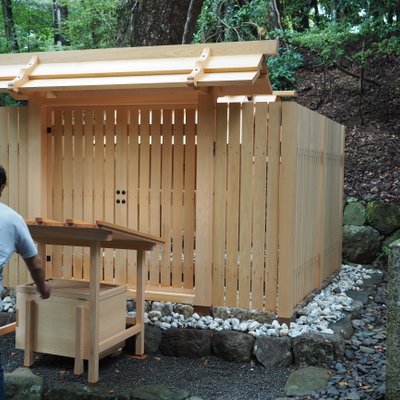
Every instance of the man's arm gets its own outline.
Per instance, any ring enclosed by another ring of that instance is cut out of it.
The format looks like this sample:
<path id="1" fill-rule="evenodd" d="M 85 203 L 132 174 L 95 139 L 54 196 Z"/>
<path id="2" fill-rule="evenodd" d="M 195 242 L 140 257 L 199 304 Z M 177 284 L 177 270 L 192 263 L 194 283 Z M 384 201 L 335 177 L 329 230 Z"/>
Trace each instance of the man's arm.
<path id="1" fill-rule="evenodd" d="M 50 297 L 51 288 L 49 284 L 45 280 L 44 274 L 40 257 L 37 255 L 32 257 L 23 259 L 24 260 L 31 275 L 33 280 L 37 287 L 37 291 L 41 294 L 41 298 L 46 299 Z"/>

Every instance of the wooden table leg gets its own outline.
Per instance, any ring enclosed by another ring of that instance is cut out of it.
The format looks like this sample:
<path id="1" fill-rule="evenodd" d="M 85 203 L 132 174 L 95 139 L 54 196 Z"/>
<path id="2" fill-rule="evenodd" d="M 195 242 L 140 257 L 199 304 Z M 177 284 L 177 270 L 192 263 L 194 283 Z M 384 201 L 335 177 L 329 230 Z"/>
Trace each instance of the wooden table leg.
<path id="1" fill-rule="evenodd" d="M 136 324 L 140 324 L 141 328 L 140 332 L 136 335 L 135 344 L 135 351 L 136 355 L 144 355 L 144 297 L 145 275 L 145 251 L 141 250 L 137 250 L 137 272 L 136 295 Z"/>
<path id="2" fill-rule="evenodd" d="M 25 332 L 24 355 L 24 367 L 30 367 L 33 363 L 33 346 L 34 330 L 35 326 L 34 321 L 34 314 L 35 304 L 34 300 L 26 300 L 25 307 L 26 307 L 25 318 Z"/>
<path id="3" fill-rule="evenodd" d="M 77 306 L 76 311 L 76 318 L 75 341 L 75 350 L 74 373 L 75 375 L 79 375 L 83 374 L 84 370 L 83 349 L 84 334 L 83 331 L 83 323 L 84 319 L 83 316 L 84 310 L 83 306 Z"/>
<path id="4" fill-rule="evenodd" d="M 99 305 L 100 283 L 100 272 L 99 268 L 100 250 L 99 242 L 90 247 L 90 269 L 89 302 L 89 346 L 88 369 L 88 382 L 93 384 L 98 382 L 99 378 Z"/>

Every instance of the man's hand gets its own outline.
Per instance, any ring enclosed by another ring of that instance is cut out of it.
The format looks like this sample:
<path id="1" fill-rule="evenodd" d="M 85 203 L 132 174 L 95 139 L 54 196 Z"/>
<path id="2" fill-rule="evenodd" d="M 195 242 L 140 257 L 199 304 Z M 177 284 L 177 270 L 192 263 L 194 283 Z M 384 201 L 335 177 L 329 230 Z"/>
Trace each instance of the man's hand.
<path id="1" fill-rule="evenodd" d="M 51 292 L 51 288 L 49 284 L 46 281 L 40 291 L 39 289 L 40 296 L 42 299 L 46 299 L 50 297 Z"/>

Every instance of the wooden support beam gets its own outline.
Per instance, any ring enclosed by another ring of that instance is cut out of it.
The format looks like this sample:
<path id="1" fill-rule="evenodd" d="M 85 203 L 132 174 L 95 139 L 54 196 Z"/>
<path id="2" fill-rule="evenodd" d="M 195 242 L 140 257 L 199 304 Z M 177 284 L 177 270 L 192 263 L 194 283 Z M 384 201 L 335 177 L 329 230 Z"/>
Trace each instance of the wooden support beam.
<path id="1" fill-rule="evenodd" d="M 204 75 L 205 66 L 210 56 L 211 52 L 210 48 L 209 47 L 205 47 L 202 51 L 200 58 L 196 61 L 195 66 L 192 72 L 188 75 L 187 80 L 188 86 L 192 87 L 196 87 L 198 86 L 197 81 L 203 77 Z"/>
<path id="2" fill-rule="evenodd" d="M 79 375 L 83 374 L 84 370 L 83 352 L 84 330 L 83 326 L 84 318 L 84 310 L 83 306 L 77 306 L 76 311 L 76 315 L 75 338 L 75 350 L 74 373 L 75 375 Z"/>
<path id="3" fill-rule="evenodd" d="M 8 89 L 14 92 L 19 92 L 19 87 L 23 85 L 27 82 L 29 81 L 29 77 L 30 73 L 34 70 L 39 63 L 39 58 L 37 55 L 33 55 L 27 65 L 19 71 L 19 74 L 12 81 L 8 83 Z"/>
<path id="4" fill-rule="evenodd" d="M 16 329 L 16 322 L 12 322 L 14 323 L 10 323 L 1 327 L 0 328 L 0 336 L 1 336 L 14 332 Z"/>

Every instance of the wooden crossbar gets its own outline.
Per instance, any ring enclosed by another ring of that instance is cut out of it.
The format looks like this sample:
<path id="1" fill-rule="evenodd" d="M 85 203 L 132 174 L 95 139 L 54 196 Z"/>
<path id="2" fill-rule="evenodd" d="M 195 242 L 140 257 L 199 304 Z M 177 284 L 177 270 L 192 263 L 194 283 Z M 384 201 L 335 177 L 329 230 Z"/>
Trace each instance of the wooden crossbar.
<path id="1" fill-rule="evenodd" d="M 36 67 L 39 63 L 39 58 L 37 55 L 33 55 L 30 60 L 26 66 L 26 67 L 22 68 L 17 76 L 8 84 L 8 88 L 14 92 L 18 92 L 20 86 L 24 85 L 25 83 L 29 81 L 29 75 Z"/>

